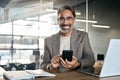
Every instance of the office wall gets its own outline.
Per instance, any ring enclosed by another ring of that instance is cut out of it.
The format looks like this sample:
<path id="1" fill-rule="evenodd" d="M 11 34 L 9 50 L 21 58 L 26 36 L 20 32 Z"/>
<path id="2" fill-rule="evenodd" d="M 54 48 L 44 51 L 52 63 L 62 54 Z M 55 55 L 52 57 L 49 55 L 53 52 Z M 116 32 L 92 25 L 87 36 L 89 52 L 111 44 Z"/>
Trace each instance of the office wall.
<path id="1" fill-rule="evenodd" d="M 93 20 L 97 21 L 96 25 L 107 25 L 111 27 L 109 28 L 96 28 L 92 26 L 94 24 L 92 23 L 88 23 L 88 31 L 91 45 L 95 55 L 96 60 L 97 58 L 97 54 L 106 54 L 110 39 L 120 39 L 120 21 L 119 23 L 120 19 L 119 15 L 120 13 L 120 0 L 90 0 L 88 6 L 88 14 L 89 20 Z M 76 10 L 76 11 L 81 12 L 81 16 L 80 14 L 79 18 L 84 19 L 86 18 L 86 4 L 84 3 L 82 4 L 80 4 L 76 6 L 74 6 Z M 79 23 L 77 26 L 77 28 L 80 28 L 85 27 L 85 23 Z"/>
<path id="2" fill-rule="evenodd" d="M 119 23 L 120 19 L 119 15 L 120 13 L 120 1 L 118 0 L 93 0 L 93 1 L 89 3 L 89 18 L 98 21 L 98 23 L 96 24 L 108 25 L 111 27 L 109 28 L 96 28 L 92 27 L 92 24 L 89 24 L 89 35 L 92 48 L 95 54 L 95 56 L 99 53 L 103 54 L 107 54 L 106 53 L 109 43 L 110 39 L 120 39 L 120 21 Z"/>

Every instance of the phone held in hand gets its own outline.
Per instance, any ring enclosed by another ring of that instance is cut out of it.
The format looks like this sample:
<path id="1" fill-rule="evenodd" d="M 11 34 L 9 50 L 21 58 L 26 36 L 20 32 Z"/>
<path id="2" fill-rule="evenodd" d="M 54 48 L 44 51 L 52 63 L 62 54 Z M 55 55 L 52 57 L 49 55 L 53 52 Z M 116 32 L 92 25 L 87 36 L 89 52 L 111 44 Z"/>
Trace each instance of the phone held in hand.
<path id="1" fill-rule="evenodd" d="M 69 61 L 72 61 L 73 51 L 71 50 L 63 50 L 62 55 L 63 60 L 67 60 L 66 59 Z"/>

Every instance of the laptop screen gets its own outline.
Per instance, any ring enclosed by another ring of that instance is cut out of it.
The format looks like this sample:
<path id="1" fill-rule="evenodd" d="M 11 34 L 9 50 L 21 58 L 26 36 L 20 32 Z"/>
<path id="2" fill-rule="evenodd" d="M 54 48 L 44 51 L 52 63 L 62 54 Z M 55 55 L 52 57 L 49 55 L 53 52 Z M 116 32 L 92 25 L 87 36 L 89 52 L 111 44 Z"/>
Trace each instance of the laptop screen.
<path id="1" fill-rule="evenodd" d="M 100 77 L 104 77 L 113 76 L 120 75 L 120 62 L 118 62 L 120 59 L 119 60 L 120 54 L 120 39 L 111 39 L 109 44 L 107 52 L 105 58 L 103 65 L 104 66 L 102 66 L 99 68 L 97 68 L 99 69 L 97 73 L 96 71 L 97 69 L 93 68 L 91 70 L 85 69 L 77 70 L 80 72 L 82 72 L 88 74 L 94 75 Z"/>
<path id="2" fill-rule="evenodd" d="M 101 72 L 100 77 L 112 76 L 119 75 L 120 75 L 120 62 L 117 62 L 120 60 L 119 56 L 120 58 L 120 39 L 111 39 L 109 45 L 106 55 L 103 66 Z"/>

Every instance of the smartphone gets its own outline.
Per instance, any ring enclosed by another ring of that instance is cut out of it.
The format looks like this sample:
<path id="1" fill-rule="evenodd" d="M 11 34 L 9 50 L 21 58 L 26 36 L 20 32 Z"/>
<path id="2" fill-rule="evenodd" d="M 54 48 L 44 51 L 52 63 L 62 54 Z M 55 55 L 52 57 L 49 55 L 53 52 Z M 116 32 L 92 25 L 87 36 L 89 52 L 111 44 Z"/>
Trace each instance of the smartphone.
<path id="1" fill-rule="evenodd" d="M 69 61 L 72 61 L 73 51 L 71 50 L 63 50 L 62 55 L 63 60 L 67 60 L 66 59 Z"/>

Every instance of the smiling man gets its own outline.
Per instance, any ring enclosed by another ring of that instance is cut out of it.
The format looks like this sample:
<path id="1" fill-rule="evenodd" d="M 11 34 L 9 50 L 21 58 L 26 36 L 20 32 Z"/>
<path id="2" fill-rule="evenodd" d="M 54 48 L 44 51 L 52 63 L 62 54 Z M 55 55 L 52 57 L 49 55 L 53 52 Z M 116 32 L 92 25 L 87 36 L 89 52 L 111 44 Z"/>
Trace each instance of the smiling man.
<path id="1" fill-rule="evenodd" d="M 61 30 L 57 33 L 45 39 L 44 54 L 43 62 L 42 64 L 42 68 L 46 70 L 56 70 L 56 69 L 60 71 L 66 71 L 75 70 L 79 68 L 88 67 L 93 66 L 95 61 L 94 59 L 94 55 L 89 42 L 88 35 L 86 32 L 80 31 L 73 28 L 73 26 L 75 22 L 76 15 L 74 9 L 72 7 L 68 6 L 64 6 L 60 8 L 59 7 L 58 14 L 58 22 L 60 29 Z M 73 52 L 72 61 L 68 61 L 67 59 L 65 60 L 63 60 L 61 56 L 63 51 L 64 50 L 72 50 Z"/>

